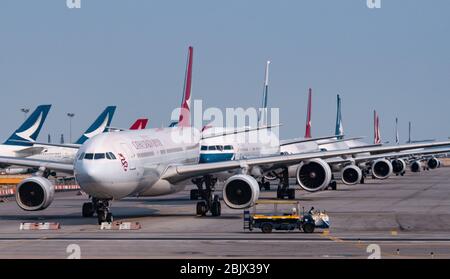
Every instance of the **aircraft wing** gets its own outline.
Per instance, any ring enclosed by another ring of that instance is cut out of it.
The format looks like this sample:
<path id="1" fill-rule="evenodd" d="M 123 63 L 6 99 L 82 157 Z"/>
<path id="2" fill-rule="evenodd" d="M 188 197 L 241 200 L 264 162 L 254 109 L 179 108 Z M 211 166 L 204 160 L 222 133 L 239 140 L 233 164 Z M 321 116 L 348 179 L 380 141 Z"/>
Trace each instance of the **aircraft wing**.
<path id="1" fill-rule="evenodd" d="M 364 161 L 373 160 L 374 160 L 382 158 L 388 158 L 392 159 L 397 158 L 403 158 L 412 156 L 423 155 L 431 155 L 436 154 L 449 153 L 450 152 L 450 148 L 444 148 L 440 149 L 434 149 L 426 150 L 428 149 L 420 150 L 414 150 L 407 152 L 398 152 L 387 154 L 380 154 L 368 156 L 355 157 L 354 159 L 356 163 Z"/>
<path id="2" fill-rule="evenodd" d="M 282 140 L 280 142 L 280 146 L 284 146 L 297 144 L 301 143 L 312 142 L 323 140 L 332 140 L 336 138 L 338 136 L 333 135 L 333 136 L 320 137 L 314 138 L 298 138 L 294 139 Z M 335 141 L 329 141 L 331 142 L 327 142 L 326 144 L 335 143 Z"/>
<path id="3" fill-rule="evenodd" d="M 244 133 L 248 133 L 248 132 L 264 130 L 274 128 L 281 126 L 281 124 L 276 124 L 278 125 L 272 125 L 262 126 L 255 128 L 242 128 L 229 131 L 226 131 L 220 132 L 216 134 L 215 133 L 213 134 L 202 135 L 202 140 L 206 139 L 222 137 L 230 135 L 234 135 Z"/>
<path id="4" fill-rule="evenodd" d="M 254 167 L 258 167 L 265 171 L 271 170 L 283 167 L 294 165 L 306 160 L 319 158 L 322 159 L 326 159 L 336 157 L 353 155 L 361 153 L 371 153 L 375 152 L 382 153 L 388 153 L 420 148 L 433 147 L 448 146 L 450 142 L 446 141 L 447 142 L 442 142 L 422 144 L 411 144 L 392 146 L 360 148 L 358 149 L 351 149 L 305 153 L 288 155 L 281 155 L 242 160 L 229 161 L 223 162 L 202 164 L 169 166 L 163 174 L 162 178 L 174 183 L 180 182 L 192 178 L 208 174 L 237 169 L 249 169 Z"/>
<path id="5" fill-rule="evenodd" d="M 359 163 L 367 161 L 371 161 L 376 160 L 382 158 L 387 158 L 391 159 L 402 158 L 413 156 L 422 155 L 431 155 L 448 153 L 450 152 L 450 148 L 441 148 L 437 149 L 429 149 L 414 150 L 406 152 L 397 152 L 377 154 L 375 155 L 359 156 L 351 158 L 347 158 L 337 157 L 324 160 L 329 164 L 333 165 L 334 164 L 339 164 L 351 162 Z"/>
<path id="6" fill-rule="evenodd" d="M 30 147 L 18 150 L 19 151 L 15 151 L 17 157 L 27 157 L 32 156 L 38 154 L 39 154 L 46 148 L 42 147 L 40 147 L 32 146 L 34 147 Z"/>
<path id="7" fill-rule="evenodd" d="M 40 168 L 49 169 L 54 171 L 65 172 L 63 173 L 73 174 L 74 170 L 74 168 L 73 164 L 68 164 L 60 163 L 52 161 L 39 160 L 26 158 L 20 158 L 0 156 L 0 164 L 1 164 L 30 167 L 35 168 Z"/>

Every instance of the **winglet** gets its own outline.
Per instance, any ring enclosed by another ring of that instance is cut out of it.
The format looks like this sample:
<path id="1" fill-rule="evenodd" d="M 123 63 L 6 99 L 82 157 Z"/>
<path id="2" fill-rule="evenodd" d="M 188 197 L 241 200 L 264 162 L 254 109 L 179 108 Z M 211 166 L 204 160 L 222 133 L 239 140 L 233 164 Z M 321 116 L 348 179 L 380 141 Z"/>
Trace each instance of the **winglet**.
<path id="1" fill-rule="evenodd" d="M 179 127 L 188 127 L 191 125 L 190 120 L 190 110 L 191 92 L 192 76 L 193 54 L 193 48 L 191 45 L 188 50 L 188 54 L 186 70 L 184 86 L 183 93 L 183 97 L 178 124 Z"/>
<path id="2" fill-rule="evenodd" d="M 75 143 L 76 144 L 82 144 L 87 140 L 93 137 L 106 131 L 110 125 L 116 109 L 116 106 L 108 106 L 99 116 L 94 122 L 86 131 Z"/>
<path id="3" fill-rule="evenodd" d="M 9 145 L 32 146 L 36 140 L 46 119 L 46 118 L 51 107 L 51 105 L 39 105 L 35 110 L 25 121 L 8 139 L 4 144 Z"/>

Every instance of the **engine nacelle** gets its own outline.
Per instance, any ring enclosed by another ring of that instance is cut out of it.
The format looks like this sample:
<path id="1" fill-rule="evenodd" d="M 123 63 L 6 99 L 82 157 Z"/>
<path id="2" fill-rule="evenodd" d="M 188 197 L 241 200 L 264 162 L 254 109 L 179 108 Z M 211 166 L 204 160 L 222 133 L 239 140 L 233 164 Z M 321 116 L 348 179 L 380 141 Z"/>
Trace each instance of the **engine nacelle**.
<path id="1" fill-rule="evenodd" d="M 245 209 L 250 207 L 254 205 L 259 198 L 260 190 L 259 185 L 255 178 L 251 176 L 247 175 L 235 175 L 226 180 L 223 189 L 223 200 L 227 206 L 233 209 Z"/>
<path id="2" fill-rule="evenodd" d="M 422 171 L 423 165 L 421 161 L 417 160 L 418 161 L 415 161 L 410 164 L 410 168 L 411 172 L 417 173 Z"/>
<path id="3" fill-rule="evenodd" d="M 21 183 L 17 185 L 16 192 L 16 201 L 19 207 L 27 211 L 35 211 L 42 210 L 46 208 L 52 203 L 54 196 L 55 190 L 54 186 L 48 179 L 41 177 L 29 177 L 31 178 L 24 179 Z"/>
<path id="4" fill-rule="evenodd" d="M 380 179 L 383 180 L 388 178 L 393 172 L 393 167 L 390 161 L 389 161 L 385 159 L 380 159 L 373 162 L 372 167 L 372 173 L 376 179 Z"/>
<path id="5" fill-rule="evenodd" d="M 429 169 L 436 169 L 440 167 L 440 161 L 437 159 L 433 157 L 434 158 L 430 158 L 427 162 L 427 165 Z"/>
<path id="6" fill-rule="evenodd" d="M 341 175 L 342 182 L 347 185 L 353 185 L 357 184 L 361 181 L 362 177 L 362 170 L 358 167 L 354 165 L 348 165 L 342 170 Z"/>
<path id="7" fill-rule="evenodd" d="M 306 161 L 300 163 L 297 169 L 296 176 L 297 182 L 300 186 L 303 189 L 310 192 L 315 192 L 320 191 L 328 187 L 330 183 L 332 178 L 332 174 L 331 170 L 329 166 L 326 162 L 321 159 L 314 159 Z"/>
<path id="8" fill-rule="evenodd" d="M 406 162 L 402 159 L 395 159 L 391 161 L 391 162 L 393 169 L 393 173 L 396 174 L 401 174 L 405 172 L 407 167 Z"/>

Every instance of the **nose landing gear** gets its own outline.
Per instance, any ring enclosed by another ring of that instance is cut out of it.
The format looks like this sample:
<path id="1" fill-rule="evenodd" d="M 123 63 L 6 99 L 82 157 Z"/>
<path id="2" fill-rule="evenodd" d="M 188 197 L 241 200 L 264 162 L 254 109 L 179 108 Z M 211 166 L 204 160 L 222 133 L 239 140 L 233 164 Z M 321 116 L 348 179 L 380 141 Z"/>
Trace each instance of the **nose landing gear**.
<path id="1" fill-rule="evenodd" d="M 93 217 L 95 212 L 96 214 L 97 212 L 98 222 L 99 225 L 104 222 L 108 222 L 109 223 L 113 222 L 113 216 L 109 208 L 109 200 L 100 200 L 93 198 L 91 202 L 84 203 L 82 209 L 82 216 L 85 217 Z"/>

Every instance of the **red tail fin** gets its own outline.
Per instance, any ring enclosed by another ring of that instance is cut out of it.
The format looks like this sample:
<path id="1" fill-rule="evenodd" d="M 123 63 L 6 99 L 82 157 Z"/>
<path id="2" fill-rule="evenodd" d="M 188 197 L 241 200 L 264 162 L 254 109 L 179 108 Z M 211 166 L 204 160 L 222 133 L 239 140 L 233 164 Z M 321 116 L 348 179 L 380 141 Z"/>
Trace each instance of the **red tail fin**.
<path id="1" fill-rule="evenodd" d="M 306 127 L 305 134 L 305 138 L 311 138 L 311 115 L 312 97 L 312 90 L 310 87 L 309 90 L 308 103 L 307 114 Z"/>
<path id="2" fill-rule="evenodd" d="M 145 129 L 148 123 L 148 119 L 144 118 L 140 119 L 136 120 L 136 121 L 130 128 L 130 130 L 138 130 Z"/>
<path id="3" fill-rule="evenodd" d="M 187 65 L 185 79 L 183 94 L 183 99 L 182 101 L 180 114 L 178 126 L 181 127 L 185 127 L 190 126 L 190 107 L 191 91 L 192 75 L 193 53 L 193 47 L 191 46 L 189 47 Z"/>
<path id="4" fill-rule="evenodd" d="M 376 111 L 374 111 L 374 144 L 380 144 L 381 142 L 381 138 L 379 124 L 379 117 Z"/>

